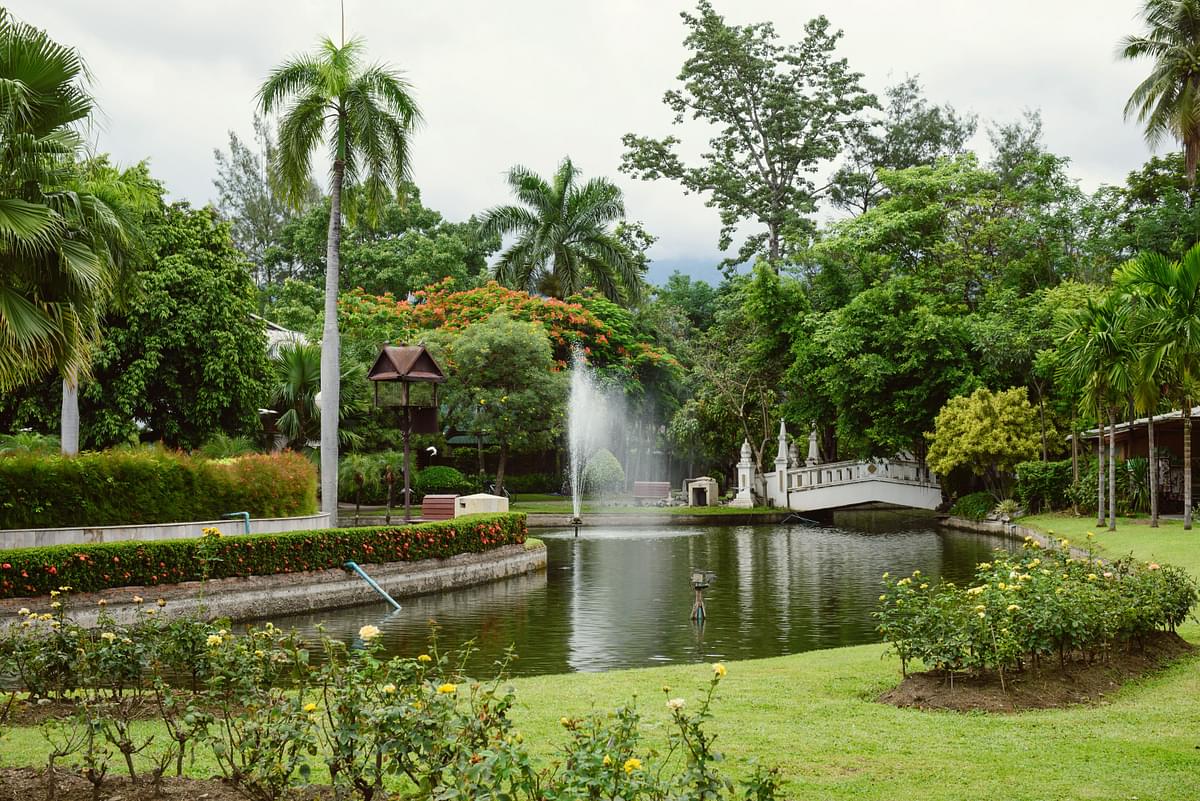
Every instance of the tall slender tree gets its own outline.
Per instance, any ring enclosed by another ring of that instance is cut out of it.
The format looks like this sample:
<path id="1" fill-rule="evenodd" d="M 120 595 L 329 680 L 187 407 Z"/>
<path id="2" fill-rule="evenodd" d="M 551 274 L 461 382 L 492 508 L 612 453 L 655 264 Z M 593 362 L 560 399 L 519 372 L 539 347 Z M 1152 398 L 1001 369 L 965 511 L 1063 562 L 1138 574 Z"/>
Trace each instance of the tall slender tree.
<path id="1" fill-rule="evenodd" d="M 1161 377 L 1175 400 L 1180 405 L 1183 422 L 1183 451 L 1184 527 L 1189 530 L 1192 525 L 1193 482 L 1192 477 L 1192 403 L 1200 376 L 1200 243 L 1187 251 L 1181 259 L 1173 261 L 1158 253 L 1143 253 L 1121 266 L 1115 277 L 1118 284 L 1137 292 L 1145 305 L 1144 332 L 1149 344 L 1143 357 L 1143 370 Z"/>
<path id="2" fill-rule="evenodd" d="M 1126 59 L 1151 58 L 1153 62 L 1150 74 L 1134 89 L 1125 107 L 1125 117 L 1135 116 L 1145 127 L 1146 138 L 1153 147 L 1166 137 L 1177 139 L 1183 146 L 1189 186 L 1195 184 L 1197 164 L 1200 159 L 1200 0 L 1145 0 L 1142 13 L 1147 29 L 1142 35 L 1126 37 L 1120 44 L 1119 54 Z"/>
<path id="3" fill-rule="evenodd" d="M 1088 301 L 1086 306 L 1065 318 L 1062 331 L 1063 358 L 1060 367 L 1063 379 L 1083 389 L 1082 402 L 1095 411 L 1102 436 L 1106 426 L 1108 430 L 1108 526 L 1111 531 L 1116 529 L 1115 419 L 1118 408 L 1122 407 L 1134 389 L 1134 366 L 1138 357 L 1132 345 L 1130 307 L 1117 294 L 1111 294 L 1100 302 Z M 1098 524 L 1102 524 L 1104 499 L 1103 477 L 1098 478 Z M 1099 451 L 1099 465 L 1104 465 L 1103 453 Z"/>
<path id="4" fill-rule="evenodd" d="M 592 285 L 614 302 L 629 303 L 640 300 L 644 282 L 638 257 L 611 226 L 623 220 L 625 212 L 621 189 L 601 177 L 579 184 L 579 171 L 567 157 L 549 182 L 523 166 L 515 166 L 508 172 L 508 184 L 522 205 L 498 206 L 487 211 L 480 222 L 483 236 L 517 235 L 516 241 L 502 253 L 495 268 L 498 281 L 509 286 L 563 298 Z"/>
<path id="5" fill-rule="evenodd" d="M 271 167 L 291 203 L 298 208 L 307 196 L 311 178 L 313 152 L 324 143 L 329 147 L 330 165 L 329 185 L 331 202 L 328 228 L 321 366 L 321 404 L 324 409 L 340 409 L 340 348 L 337 312 L 344 189 L 353 185 L 368 214 L 383 205 L 409 176 L 411 135 L 421 116 L 407 81 L 396 70 L 384 65 L 363 65 L 364 41 L 358 38 L 339 44 L 325 37 L 315 53 L 294 56 L 272 71 L 257 93 L 261 112 L 280 115 L 278 144 Z M 337 514 L 338 414 L 321 414 L 321 470 L 322 510 Z"/>

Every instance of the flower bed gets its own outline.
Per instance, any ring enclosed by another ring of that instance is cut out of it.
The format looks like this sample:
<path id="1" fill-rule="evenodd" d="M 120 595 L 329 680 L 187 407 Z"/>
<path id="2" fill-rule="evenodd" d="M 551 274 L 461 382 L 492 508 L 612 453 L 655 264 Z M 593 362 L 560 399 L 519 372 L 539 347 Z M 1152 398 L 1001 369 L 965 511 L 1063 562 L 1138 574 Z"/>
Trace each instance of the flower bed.
<path id="1" fill-rule="evenodd" d="M 166 776 L 181 776 L 190 757 L 214 762 L 224 782 L 250 801 L 277 801 L 290 797 L 326 797 L 311 785 L 314 769 L 324 767 L 337 799 L 375 801 L 399 794 L 413 799 L 677 799 L 681 801 L 773 800 L 779 788 L 779 772 L 755 767 L 738 786 L 722 773 L 709 724 L 712 700 L 727 670 L 720 662 L 707 669 L 708 681 L 689 698 L 663 687 L 671 723 L 655 732 L 658 748 L 651 744 L 635 704 L 560 720 L 558 756 L 550 765 L 535 759 L 510 717 L 516 698 L 504 681 L 504 664 L 493 679 L 478 682 L 462 674 L 470 645 L 451 655 L 439 652 L 435 637 L 426 652 L 407 658 L 383 658 L 378 626 L 364 625 L 352 644 L 321 635 L 310 643 L 269 624 L 238 634 L 194 618 L 165 619 L 157 606 L 144 606 L 134 622 L 122 625 L 102 613 L 97 632 L 74 625 L 66 608 L 70 591 L 65 585 L 56 598 L 55 613 L 25 613 L 21 622 L 0 632 L 0 674 L 14 677 L 21 690 L 0 687 L 0 728 L 10 710 L 38 709 L 43 701 L 58 701 L 68 714 L 46 721 L 40 728 L 47 744 L 46 796 L 56 798 L 56 764 L 78 764 L 95 800 L 112 792 L 112 774 L 125 771 L 129 782 L 152 786 L 157 797 Z"/>
<path id="2" fill-rule="evenodd" d="M 1155 631 L 1172 631 L 1188 617 L 1198 600 L 1196 581 L 1181 569 L 1127 559 L 1106 563 L 1089 550 L 1086 558 L 1072 557 L 1068 541 L 1062 538 L 1045 549 L 1030 537 L 1019 552 L 997 551 L 993 561 L 979 564 L 971 587 L 961 588 L 949 582 L 927 582 L 917 570 L 912 576 L 894 578 L 885 573 L 878 613 L 879 629 L 900 658 L 905 675 L 912 660 L 919 660 L 930 670 L 978 674 L 991 669 L 1002 673 L 1052 660 L 1062 667 L 1069 659 L 1102 660 L 1118 645 L 1142 640 Z"/>
<path id="3" fill-rule="evenodd" d="M 135 541 L 6 550 L 0 554 L 0 598 L 45 595 L 65 584 L 82 593 L 123 586 L 150 586 L 206 579 L 267 575 L 334 568 L 350 560 L 365 564 L 445 558 L 462 553 L 476 553 L 525 541 L 527 530 L 525 514 L 507 512 L 413 525 L 314 530 L 307 532 L 223 537 L 210 533 L 199 539 Z"/>

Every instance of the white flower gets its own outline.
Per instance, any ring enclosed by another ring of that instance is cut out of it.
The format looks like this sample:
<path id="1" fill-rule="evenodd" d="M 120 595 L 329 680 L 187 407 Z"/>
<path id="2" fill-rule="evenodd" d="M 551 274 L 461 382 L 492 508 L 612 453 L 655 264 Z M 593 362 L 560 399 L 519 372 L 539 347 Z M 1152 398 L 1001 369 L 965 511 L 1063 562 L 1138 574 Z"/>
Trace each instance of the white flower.
<path id="1" fill-rule="evenodd" d="M 358 634 L 359 638 L 365 641 L 369 641 L 377 637 L 381 633 L 379 628 L 373 625 L 365 625 L 360 628 Z"/>
<path id="2" fill-rule="evenodd" d="M 673 698 L 666 701 L 666 706 L 672 711 L 677 711 L 681 709 L 685 706 L 685 699 L 681 698 Z"/>

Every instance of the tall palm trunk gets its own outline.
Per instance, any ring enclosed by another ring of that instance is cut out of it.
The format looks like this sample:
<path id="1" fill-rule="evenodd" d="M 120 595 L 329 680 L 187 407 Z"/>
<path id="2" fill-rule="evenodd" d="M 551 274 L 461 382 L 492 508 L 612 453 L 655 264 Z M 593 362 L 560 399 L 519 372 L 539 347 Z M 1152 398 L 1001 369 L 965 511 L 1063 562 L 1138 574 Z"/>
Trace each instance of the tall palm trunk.
<path id="1" fill-rule="evenodd" d="M 1190 530 L 1192 526 L 1192 459 L 1191 408 L 1190 397 L 1184 399 L 1184 404 L 1182 412 L 1183 420 L 1183 462 L 1184 516 L 1184 530 Z"/>
<path id="2" fill-rule="evenodd" d="M 1148 438 L 1148 459 L 1149 471 L 1151 527 L 1158 527 L 1158 517 L 1159 513 L 1158 502 L 1158 474 L 1155 452 L 1154 426 L 1153 419 L 1154 410 L 1152 408 L 1148 418 L 1147 430 Z"/>
<path id="3" fill-rule="evenodd" d="M 1099 421 L 1097 448 L 1097 500 L 1097 527 L 1105 526 L 1105 516 L 1104 467 L 1104 424 L 1102 415 L 1098 415 Z"/>
<path id="4" fill-rule="evenodd" d="M 331 208 L 328 230 L 323 333 L 321 355 L 321 481 L 322 511 L 331 514 L 336 525 L 338 481 L 338 414 L 340 407 L 340 343 L 337 310 L 340 265 L 341 203 L 344 163 L 341 159 L 334 162 L 331 190 Z"/>
<path id="5" fill-rule="evenodd" d="M 78 397 L 78 378 L 75 370 L 71 369 L 64 378 L 62 384 L 61 426 L 60 432 L 61 452 L 67 456 L 76 455 L 79 450 L 79 433 L 80 427 Z"/>
<path id="6" fill-rule="evenodd" d="M 1116 462 L 1115 453 L 1115 411 L 1111 406 L 1109 412 L 1108 467 L 1109 489 L 1109 516 L 1108 527 L 1110 531 L 1116 531 L 1116 471 L 1115 466 Z"/>

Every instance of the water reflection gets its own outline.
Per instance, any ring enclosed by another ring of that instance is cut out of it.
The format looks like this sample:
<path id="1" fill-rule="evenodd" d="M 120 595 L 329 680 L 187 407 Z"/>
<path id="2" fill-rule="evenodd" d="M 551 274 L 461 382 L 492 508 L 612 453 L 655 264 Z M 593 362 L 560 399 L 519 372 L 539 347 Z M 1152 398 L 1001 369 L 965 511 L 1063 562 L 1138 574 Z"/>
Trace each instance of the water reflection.
<path id="1" fill-rule="evenodd" d="M 790 526 L 627 529 L 583 529 L 579 539 L 570 531 L 538 533 L 548 544 L 547 572 L 434 595 L 402 599 L 403 611 L 388 617 L 383 603 L 274 620 L 309 631 L 320 622 L 335 636 L 350 638 L 362 624 L 380 625 L 389 652 L 410 655 L 425 651 L 430 620 L 437 620 L 442 647 L 453 647 L 473 637 L 480 650 L 470 669 L 483 674 L 513 644 L 520 656 L 512 672 L 525 675 L 572 671 L 594 671 L 667 663 L 764 657 L 877 640 L 873 620 L 881 573 L 920 570 L 931 578 L 964 582 L 998 543 L 988 536 L 936 531 L 927 516 L 878 512 L 837 514 L 831 527 Z M 694 595 L 689 581 L 692 568 L 712 570 L 718 577 L 706 593 L 707 620 L 701 628 L 688 619 Z"/>

